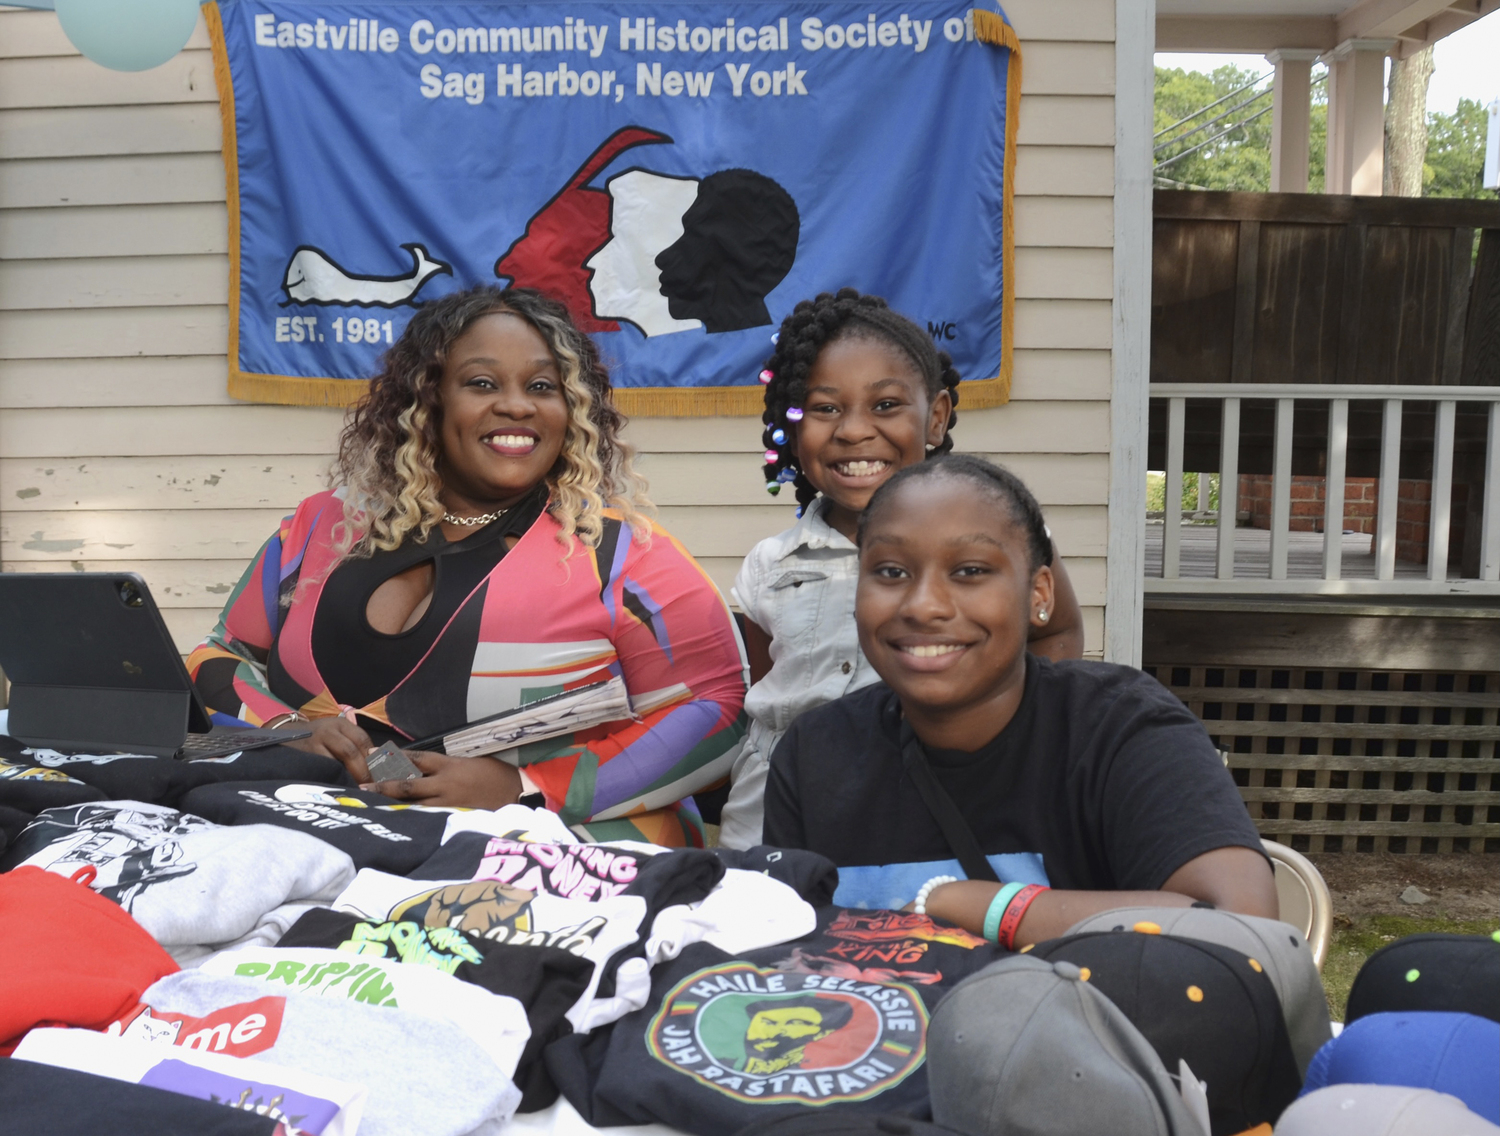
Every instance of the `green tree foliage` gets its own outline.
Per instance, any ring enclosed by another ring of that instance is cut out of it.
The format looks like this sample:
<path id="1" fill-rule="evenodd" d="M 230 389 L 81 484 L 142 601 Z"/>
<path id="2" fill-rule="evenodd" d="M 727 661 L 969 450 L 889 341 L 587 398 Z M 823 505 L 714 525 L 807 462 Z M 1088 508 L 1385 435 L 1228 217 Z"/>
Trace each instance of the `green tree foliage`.
<path id="1" fill-rule="evenodd" d="M 1482 180 L 1488 116 L 1486 109 L 1477 101 L 1461 98 L 1453 115 L 1434 113 L 1429 115 L 1429 141 L 1423 173 L 1423 196 L 1497 199 L 1500 193 L 1482 188 Z"/>
<path id="2" fill-rule="evenodd" d="M 1162 187 L 1266 192 L 1269 188 L 1272 116 L 1269 112 L 1160 170 L 1156 183 Z M 1497 199 L 1499 192 L 1481 188 L 1488 111 L 1477 101 L 1462 98 L 1454 115 L 1430 113 L 1428 150 L 1424 167 L 1424 196 Z M 1209 74 L 1157 67 L 1155 73 L 1155 130 L 1160 132 L 1257 78 L 1256 72 L 1225 65 Z M 1248 89 L 1157 139 L 1156 145 L 1168 144 L 1155 155 L 1158 165 L 1272 105 L 1269 78 L 1257 89 Z M 1310 129 L 1309 192 L 1322 193 L 1325 183 L 1327 116 L 1326 85 L 1321 68 L 1314 70 Z M 1218 123 L 1192 135 L 1185 133 L 1252 99 Z"/>
<path id="3" fill-rule="evenodd" d="M 1265 192 L 1270 186 L 1272 120 L 1270 79 L 1266 79 L 1259 87 L 1246 90 L 1156 139 L 1157 146 L 1172 142 L 1155 154 L 1158 165 L 1203 143 L 1238 123 L 1245 123 L 1202 148 L 1166 166 L 1158 175 L 1158 184 L 1205 189 Z M 1208 74 L 1158 67 L 1155 72 L 1155 131 L 1161 132 L 1184 118 L 1257 79 L 1259 73 L 1227 65 Z M 1314 74 L 1310 128 L 1309 192 L 1322 192 L 1324 187 L 1327 119 L 1326 85 L 1320 68 Z M 1238 108 L 1216 124 L 1190 135 L 1185 133 L 1232 110 Z"/>

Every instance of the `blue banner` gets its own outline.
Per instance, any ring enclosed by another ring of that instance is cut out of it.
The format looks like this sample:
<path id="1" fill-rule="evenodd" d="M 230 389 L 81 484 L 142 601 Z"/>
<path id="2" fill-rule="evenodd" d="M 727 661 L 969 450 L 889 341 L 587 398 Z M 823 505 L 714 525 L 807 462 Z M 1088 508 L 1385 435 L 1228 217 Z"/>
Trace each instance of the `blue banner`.
<path id="1" fill-rule="evenodd" d="M 696 3 L 516 3 L 227 0 L 206 5 L 224 114 L 231 236 L 230 394 L 257 401 L 341 405 L 352 401 L 419 304 L 478 282 L 537 287 L 562 300 L 600 345 L 625 411 L 641 414 L 757 413 L 762 405 L 757 375 L 779 322 L 799 300 L 846 285 L 885 296 L 893 307 L 926 326 L 965 377 L 964 405 L 995 405 L 1008 397 L 1011 344 L 1011 188 L 1020 58 L 1004 14 L 941 0 Z"/>

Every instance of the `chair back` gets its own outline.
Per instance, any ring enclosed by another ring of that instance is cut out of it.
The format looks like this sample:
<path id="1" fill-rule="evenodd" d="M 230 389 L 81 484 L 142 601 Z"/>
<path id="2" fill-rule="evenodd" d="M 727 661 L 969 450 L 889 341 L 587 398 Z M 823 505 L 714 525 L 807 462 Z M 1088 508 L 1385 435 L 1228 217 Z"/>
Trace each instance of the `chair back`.
<path id="1" fill-rule="evenodd" d="M 1273 864 L 1280 909 L 1280 920 L 1299 928 L 1309 945 L 1317 968 L 1321 971 L 1329 948 L 1332 926 L 1332 897 L 1323 878 L 1314 864 L 1303 855 L 1289 847 L 1264 838 L 1262 842 Z"/>

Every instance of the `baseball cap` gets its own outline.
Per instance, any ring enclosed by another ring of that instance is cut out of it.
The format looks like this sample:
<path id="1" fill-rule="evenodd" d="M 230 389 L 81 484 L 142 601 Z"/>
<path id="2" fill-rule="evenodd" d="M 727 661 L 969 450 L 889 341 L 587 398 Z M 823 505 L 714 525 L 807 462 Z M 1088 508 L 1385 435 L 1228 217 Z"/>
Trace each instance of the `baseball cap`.
<path id="1" fill-rule="evenodd" d="M 1088 971 L 1088 983 L 1109 998 L 1152 1046 L 1167 1070 L 1186 1060 L 1196 1076 L 1204 1081 L 1213 1136 L 1230 1136 L 1276 1119 L 1302 1087 L 1275 990 L 1259 961 L 1219 944 L 1156 933 L 1090 932 L 1037 944 L 1031 954 L 1049 960 L 1065 959 Z"/>
<path id="2" fill-rule="evenodd" d="M 1300 1098 L 1286 1110 L 1275 1127 L 1275 1136 L 1500 1136 L 1500 1129 L 1465 1107 L 1456 1097 L 1433 1090 L 1387 1085 L 1345 1084 L 1325 1087 Z"/>
<path id="3" fill-rule="evenodd" d="M 1500 943 L 1490 936 L 1429 933 L 1411 935 L 1384 946 L 1369 957 L 1354 980 L 1347 1003 L 1347 1023 L 1374 1013 L 1408 1011 L 1446 1011 L 1474 1014 L 1500 1023 Z"/>
<path id="4" fill-rule="evenodd" d="M 739 1131 L 735 1136 L 964 1136 L 953 1129 L 905 1116 L 843 1111 L 831 1112 L 814 1109 L 805 1109 L 795 1113 L 757 1121 Z"/>
<path id="5" fill-rule="evenodd" d="M 1084 920 L 1072 927 L 1067 934 L 1104 931 L 1129 931 L 1138 923 L 1154 924 L 1162 934 L 1221 944 L 1258 961 L 1277 993 L 1299 1074 L 1303 1075 L 1314 1053 L 1333 1036 L 1326 997 L 1312 953 L 1299 930 L 1284 922 L 1210 908 L 1127 907 L 1101 913 Z"/>
<path id="6" fill-rule="evenodd" d="M 1347 1025 L 1340 1035 L 1322 1047 L 1309 1066 L 1304 1093 L 1335 1084 L 1382 1084 L 1432 1089 L 1459 1098 L 1467 1108 L 1494 1124 L 1500 1124 L 1500 1024 L 1476 1015 L 1446 1012 L 1388 1012 L 1371 1014 Z"/>
<path id="7" fill-rule="evenodd" d="M 956 985 L 934 1010 L 928 1033 L 927 1071 L 934 1121 L 977 1136 L 1203 1136 L 1157 1054 L 1123 1013 L 1070 963 L 1016 955 L 994 963 Z"/>

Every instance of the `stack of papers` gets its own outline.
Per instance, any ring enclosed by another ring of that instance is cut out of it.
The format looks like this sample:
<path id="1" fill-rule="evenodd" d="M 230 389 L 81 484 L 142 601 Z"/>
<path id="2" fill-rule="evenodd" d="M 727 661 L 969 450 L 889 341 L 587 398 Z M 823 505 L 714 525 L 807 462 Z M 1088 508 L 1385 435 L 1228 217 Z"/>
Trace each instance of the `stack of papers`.
<path id="1" fill-rule="evenodd" d="M 595 683 L 517 707 L 442 736 L 443 750 L 450 755 L 467 757 L 494 754 L 528 743 L 557 737 L 605 723 L 634 717 L 629 697 L 621 677 L 612 677 L 606 681 Z M 408 748 L 422 748 L 421 742 Z"/>

